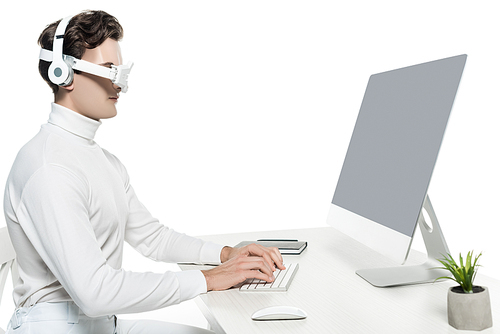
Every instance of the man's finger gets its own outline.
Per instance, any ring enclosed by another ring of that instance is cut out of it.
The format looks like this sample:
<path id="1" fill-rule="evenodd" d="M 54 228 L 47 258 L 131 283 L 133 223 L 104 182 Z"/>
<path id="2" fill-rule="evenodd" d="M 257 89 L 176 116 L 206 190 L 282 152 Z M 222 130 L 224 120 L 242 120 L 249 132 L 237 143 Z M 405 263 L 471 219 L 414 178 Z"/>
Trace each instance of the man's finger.
<path id="1" fill-rule="evenodd" d="M 250 270 L 249 269 L 247 278 L 255 278 L 266 281 L 266 282 L 270 282 L 274 281 L 274 276 L 269 276 L 257 270 Z"/>
<path id="2" fill-rule="evenodd" d="M 273 272 L 271 268 L 266 261 L 259 257 L 255 257 L 249 256 L 250 257 L 245 257 L 241 258 L 239 268 L 243 269 L 244 270 L 259 270 L 269 277 L 273 277 Z"/>
<path id="3" fill-rule="evenodd" d="M 272 269 L 274 266 L 282 270 L 286 268 L 283 265 L 283 259 L 277 247 L 265 247 L 261 245 L 257 244 L 252 244 L 248 249 L 249 253 L 255 255 L 260 256 L 266 259 Z"/>

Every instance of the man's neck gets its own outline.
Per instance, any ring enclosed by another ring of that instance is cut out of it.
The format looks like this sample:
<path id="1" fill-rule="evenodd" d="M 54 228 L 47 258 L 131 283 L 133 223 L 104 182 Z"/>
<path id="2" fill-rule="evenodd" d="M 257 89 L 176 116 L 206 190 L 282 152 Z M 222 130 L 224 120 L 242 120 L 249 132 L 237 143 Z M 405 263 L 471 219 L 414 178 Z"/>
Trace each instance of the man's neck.
<path id="1" fill-rule="evenodd" d="M 96 119 L 85 114 L 80 111 L 79 110 L 73 101 L 69 96 L 69 94 L 65 94 L 62 92 L 58 92 L 55 96 L 54 103 L 55 103 L 62 106 L 67 108 L 88 118 L 92 119 L 96 121 L 101 121 L 98 119 Z"/>

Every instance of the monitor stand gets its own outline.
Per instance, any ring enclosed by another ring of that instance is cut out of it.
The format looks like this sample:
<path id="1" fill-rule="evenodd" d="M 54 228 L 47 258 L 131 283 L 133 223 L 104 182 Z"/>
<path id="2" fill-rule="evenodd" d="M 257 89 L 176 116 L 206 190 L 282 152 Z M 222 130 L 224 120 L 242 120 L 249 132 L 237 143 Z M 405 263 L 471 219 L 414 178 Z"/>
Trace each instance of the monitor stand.
<path id="1" fill-rule="evenodd" d="M 426 196 L 422 210 L 419 216 L 418 223 L 423 237 L 427 252 L 428 258 L 425 263 L 418 265 L 413 265 L 382 268 L 362 269 L 355 272 L 357 274 L 376 287 L 384 287 L 415 284 L 433 282 L 440 277 L 449 275 L 449 271 L 434 268 L 443 266 L 437 259 L 443 259 L 446 254 L 450 254 L 448 248 L 434 211 L 428 196 Z M 430 218 L 432 227 L 427 224 L 422 211 L 425 210 Z"/>

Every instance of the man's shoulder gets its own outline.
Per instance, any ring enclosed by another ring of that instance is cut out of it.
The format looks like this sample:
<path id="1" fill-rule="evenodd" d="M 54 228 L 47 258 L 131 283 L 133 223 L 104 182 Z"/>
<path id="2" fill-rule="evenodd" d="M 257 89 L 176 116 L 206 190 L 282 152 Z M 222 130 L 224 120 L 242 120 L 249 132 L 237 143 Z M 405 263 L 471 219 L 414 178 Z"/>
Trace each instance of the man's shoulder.
<path id="1" fill-rule="evenodd" d="M 48 165 L 44 152 L 48 136 L 41 131 L 36 135 L 23 146 L 22 146 L 13 162 L 9 175 L 7 179 L 6 190 L 8 189 L 11 197 L 16 199 L 16 203 L 18 202 L 26 186 L 38 175 L 40 175 L 40 171 L 45 170 Z"/>
<path id="2" fill-rule="evenodd" d="M 40 132 L 27 142 L 19 151 L 13 163 L 12 170 L 22 170 L 28 172 L 28 174 L 33 174 L 28 171 L 30 170 L 34 171 L 44 164 L 44 159 L 43 152 L 45 144 L 46 139 L 46 135 Z"/>

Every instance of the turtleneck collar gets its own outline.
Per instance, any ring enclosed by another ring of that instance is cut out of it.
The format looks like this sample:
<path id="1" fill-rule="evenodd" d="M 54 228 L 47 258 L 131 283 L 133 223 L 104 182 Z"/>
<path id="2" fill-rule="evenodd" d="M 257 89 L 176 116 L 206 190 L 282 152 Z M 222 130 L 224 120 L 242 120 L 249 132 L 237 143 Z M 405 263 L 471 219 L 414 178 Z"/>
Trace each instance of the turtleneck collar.
<path id="1" fill-rule="evenodd" d="M 52 124 L 68 132 L 77 136 L 85 139 L 92 142 L 95 136 L 97 130 L 101 124 L 101 121 L 97 121 L 90 118 L 84 116 L 72 110 L 55 103 L 52 103 L 52 110 L 49 117 L 48 123 Z"/>

